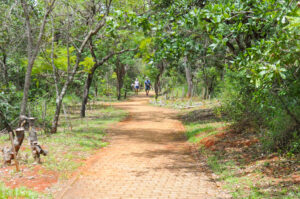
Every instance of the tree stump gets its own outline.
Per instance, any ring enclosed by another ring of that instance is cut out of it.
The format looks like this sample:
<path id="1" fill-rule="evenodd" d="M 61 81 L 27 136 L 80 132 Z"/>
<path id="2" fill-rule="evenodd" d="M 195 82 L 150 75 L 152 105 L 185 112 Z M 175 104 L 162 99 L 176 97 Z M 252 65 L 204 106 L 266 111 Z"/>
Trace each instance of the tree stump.
<path id="1" fill-rule="evenodd" d="M 24 138 L 24 128 L 21 127 L 21 128 L 16 129 L 15 132 L 16 135 L 14 137 L 13 144 L 17 155 L 20 148 L 23 142 Z M 4 158 L 4 164 L 11 164 L 11 160 L 15 159 L 14 158 L 13 148 L 5 147 L 2 150 Z"/>
<path id="2" fill-rule="evenodd" d="M 47 155 L 47 151 L 42 149 L 42 147 L 38 144 L 37 133 L 33 130 L 29 132 L 29 139 L 30 143 L 33 156 L 36 162 L 41 163 L 40 156 L 41 154 L 45 156 Z"/>
<path id="3" fill-rule="evenodd" d="M 42 148 L 38 143 L 37 133 L 36 132 L 34 128 L 34 124 L 35 118 L 31 117 L 29 118 L 27 118 L 27 120 L 29 124 L 29 140 L 33 156 L 36 162 L 41 163 L 40 156 L 41 154 L 45 156 L 46 156 L 48 152 L 47 151 L 42 149 Z"/>

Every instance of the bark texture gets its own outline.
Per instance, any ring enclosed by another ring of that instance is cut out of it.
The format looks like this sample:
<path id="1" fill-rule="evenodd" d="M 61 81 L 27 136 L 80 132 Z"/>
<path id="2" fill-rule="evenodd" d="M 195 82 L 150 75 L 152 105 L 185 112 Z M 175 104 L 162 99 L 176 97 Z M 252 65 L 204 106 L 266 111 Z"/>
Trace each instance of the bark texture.
<path id="1" fill-rule="evenodd" d="M 124 77 L 126 73 L 125 66 L 125 64 L 121 63 L 119 59 L 119 57 L 117 60 L 116 67 L 115 71 L 117 76 L 117 99 L 120 100 L 121 98 L 121 90 L 123 86 L 124 81 Z"/>
<path id="2" fill-rule="evenodd" d="M 155 97 L 156 101 L 159 95 L 160 84 L 160 80 L 164 70 L 164 64 L 162 60 L 161 64 L 160 62 L 157 67 L 158 67 L 159 71 L 159 72 L 156 76 L 154 85 L 155 93 Z"/>
<path id="3" fill-rule="evenodd" d="M 8 70 L 6 62 L 7 58 L 6 54 L 4 49 L 1 48 L 3 56 L 2 55 L 2 59 L 0 59 L 0 63 L 2 72 L 1 71 L 2 75 L 3 81 L 6 86 L 8 86 L 9 79 L 8 78 Z"/>
<path id="4" fill-rule="evenodd" d="M 95 73 L 97 67 L 93 67 L 87 77 L 87 78 L 85 82 L 83 94 L 82 101 L 80 116 L 83 117 L 85 117 L 86 107 L 87 101 L 88 103 L 88 98 L 89 92 L 92 82 L 94 73 Z"/>
<path id="5" fill-rule="evenodd" d="M 192 96 L 193 86 L 193 81 L 192 81 L 193 79 L 190 65 L 188 64 L 188 60 L 186 55 L 184 58 L 184 64 L 186 76 L 186 79 L 188 87 L 187 97 L 190 98 Z"/>

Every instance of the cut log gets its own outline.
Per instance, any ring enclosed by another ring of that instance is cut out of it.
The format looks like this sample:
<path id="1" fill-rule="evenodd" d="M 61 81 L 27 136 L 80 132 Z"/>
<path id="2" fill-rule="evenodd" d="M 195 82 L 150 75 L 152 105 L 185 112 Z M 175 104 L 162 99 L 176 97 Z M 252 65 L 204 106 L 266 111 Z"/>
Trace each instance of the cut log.
<path id="1" fill-rule="evenodd" d="M 42 148 L 38 143 L 37 133 L 36 132 L 34 128 L 34 124 L 35 118 L 31 117 L 29 118 L 27 118 L 27 120 L 29 124 L 29 140 L 33 156 L 36 162 L 41 163 L 40 156 L 41 154 L 45 156 L 46 156 L 48 152 L 47 151 L 42 149 Z"/>
<path id="2" fill-rule="evenodd" d="M 17 128 L 15 131 L 16 133 L 16 137 L 14 139 L 14 144 L 16 152 L 17 154 L 22 144 L 24 139 L 24 135 L 25 129 L 23 127 L 19 127 L 21 128 Z"/>
<path id="3" fill-rule="evenodd" d="M 16 136 L 14 136 L 13 142 L 14 148 L 4 147 L 2 150 L 4 158 L 4 164 L 11 164 L 11 160 L 15 159 L 14 158 L 14 149 L 16 154 L 16 157 L 22 144 L 24 139 L 24 128 L 22 128 L 22 127 L 15 130 Z"/>
<path id="4" fill-rule="evenodd" d="M 29 132 L 29 139 L 30 143 L 33 156 L 36 162 L 41 163 L 40 157 L 41 153 L 42 155 L 46 156 L 48 152 L 47 151 L 42 149 L 42 148 L 38 143 L 37 134 L 36 132 L 32 130 L 33 131 Z"/>

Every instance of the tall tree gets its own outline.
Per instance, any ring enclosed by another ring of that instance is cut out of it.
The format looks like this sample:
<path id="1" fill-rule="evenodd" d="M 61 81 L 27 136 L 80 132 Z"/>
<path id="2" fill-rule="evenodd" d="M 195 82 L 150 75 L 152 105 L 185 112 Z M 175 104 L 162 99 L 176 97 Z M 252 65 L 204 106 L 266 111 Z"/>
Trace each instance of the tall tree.
<path id="1" fill-rule="evenodd" d="M 38 36 L 35 40 L 34 31 L 30 19 L 30 17 L 31 19 L 29 6 L 27 1 L 23 0 L 21 0 L 21 2 L 23 9 L 25 17 L 26 30 L 27 40 L 27 59 L 28 61 L 24 85 L 23 96 L 20 111 L 20 116 L 26 114 L 27 103 L 31 80 L 31 75 L 35 60 L 40 50 L 40 47 L 45 30 L 45 25 L 46 27 L 47 20 L 54 7 L 55 1 L 57 0 L 51 0 L 50 2 L 46 1 L 45 4 L 46 6 L 42 21 L 40 27 Z"/>
<path id="2" fill-rule="evenodd" d="M 88 33 L 84 36 L 82 41 L 80 42 L 80 46 L 77 50 L 75 63 L 73 67 L 72 68 L 71 64 L 69 60 L 68 63 L 68 70 L 67 79 L 63 85 L 60 91 L 57 88 L 56 97 L 56 108 L 54 117 L 52 122 L 51 133 L 56 133 L 62 104 L 62 101 L 70 84 L 71 84 L 78 69 L 82 57 L 82 53 L 83 53 L 86 46 L 93 36 L 97 35 L 100 29 L 104 27 L 106 23 L 106 18 L 109 14 L 110 9 L 112 0 L 108 0 L 104 4 L 100 4 L 100 6 L 105 7 L 105 11 L 103 14 L 102 18 L 98 21 L 93 18 L 97 17 L 96 13 L 91 15 L 90 15 L 89 19 L 89 25 L 90 27 L 94 25 L 94 28 L 90 29 Z M 54 75 L 54 76 L 57 80 L 57 75 L 53 69 Z M 68 52 L 67 58 L 70 60 L 70 55 Z M 70 35 L 68 33 L 67 37 Z M 69 38 L 66 40 L 69 41 Z M 53 39 L 54 41 L 54 37 L 53 35 Z M 52 67 L 55 68 L 55 66 Z M 58 88 L 58 86 L 55 87 Z M 57 81 L 56 84 L 58 83 Z"/>

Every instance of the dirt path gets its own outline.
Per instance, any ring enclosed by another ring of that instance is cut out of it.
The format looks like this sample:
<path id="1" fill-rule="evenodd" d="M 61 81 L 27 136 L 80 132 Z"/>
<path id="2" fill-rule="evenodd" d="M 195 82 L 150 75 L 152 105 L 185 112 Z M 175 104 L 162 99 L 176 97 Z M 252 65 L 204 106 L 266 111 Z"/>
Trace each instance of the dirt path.
<path id="1" fill-rule="evenodd" d="M 130 101 L 116 104 L 116 107 L 124 109 L 129 112 L 129 117 L 124 121 L 117 124 L 109 130 L 110 146 L 105 149 L 100 151 L 97 155 L 97 160 L 86 171 L 82 172 L 75 182 L 64 192 L 62 198 L 67 199 L 108 199 L 121 198 L 125 199 L 138 198 L 147 199 L 162 198 L 183 199 L 226 198 L 226 195 L 218 190 L 215 184 L 203 173 L 198 170 L 196 163 L 191 156 L 183 135 L 183 127 L 180 122 L 171 118 L 176 115 L 174 110 L 166 109 L 147 105 L 149 98 L 140 96 L 132 98 Z"/>

